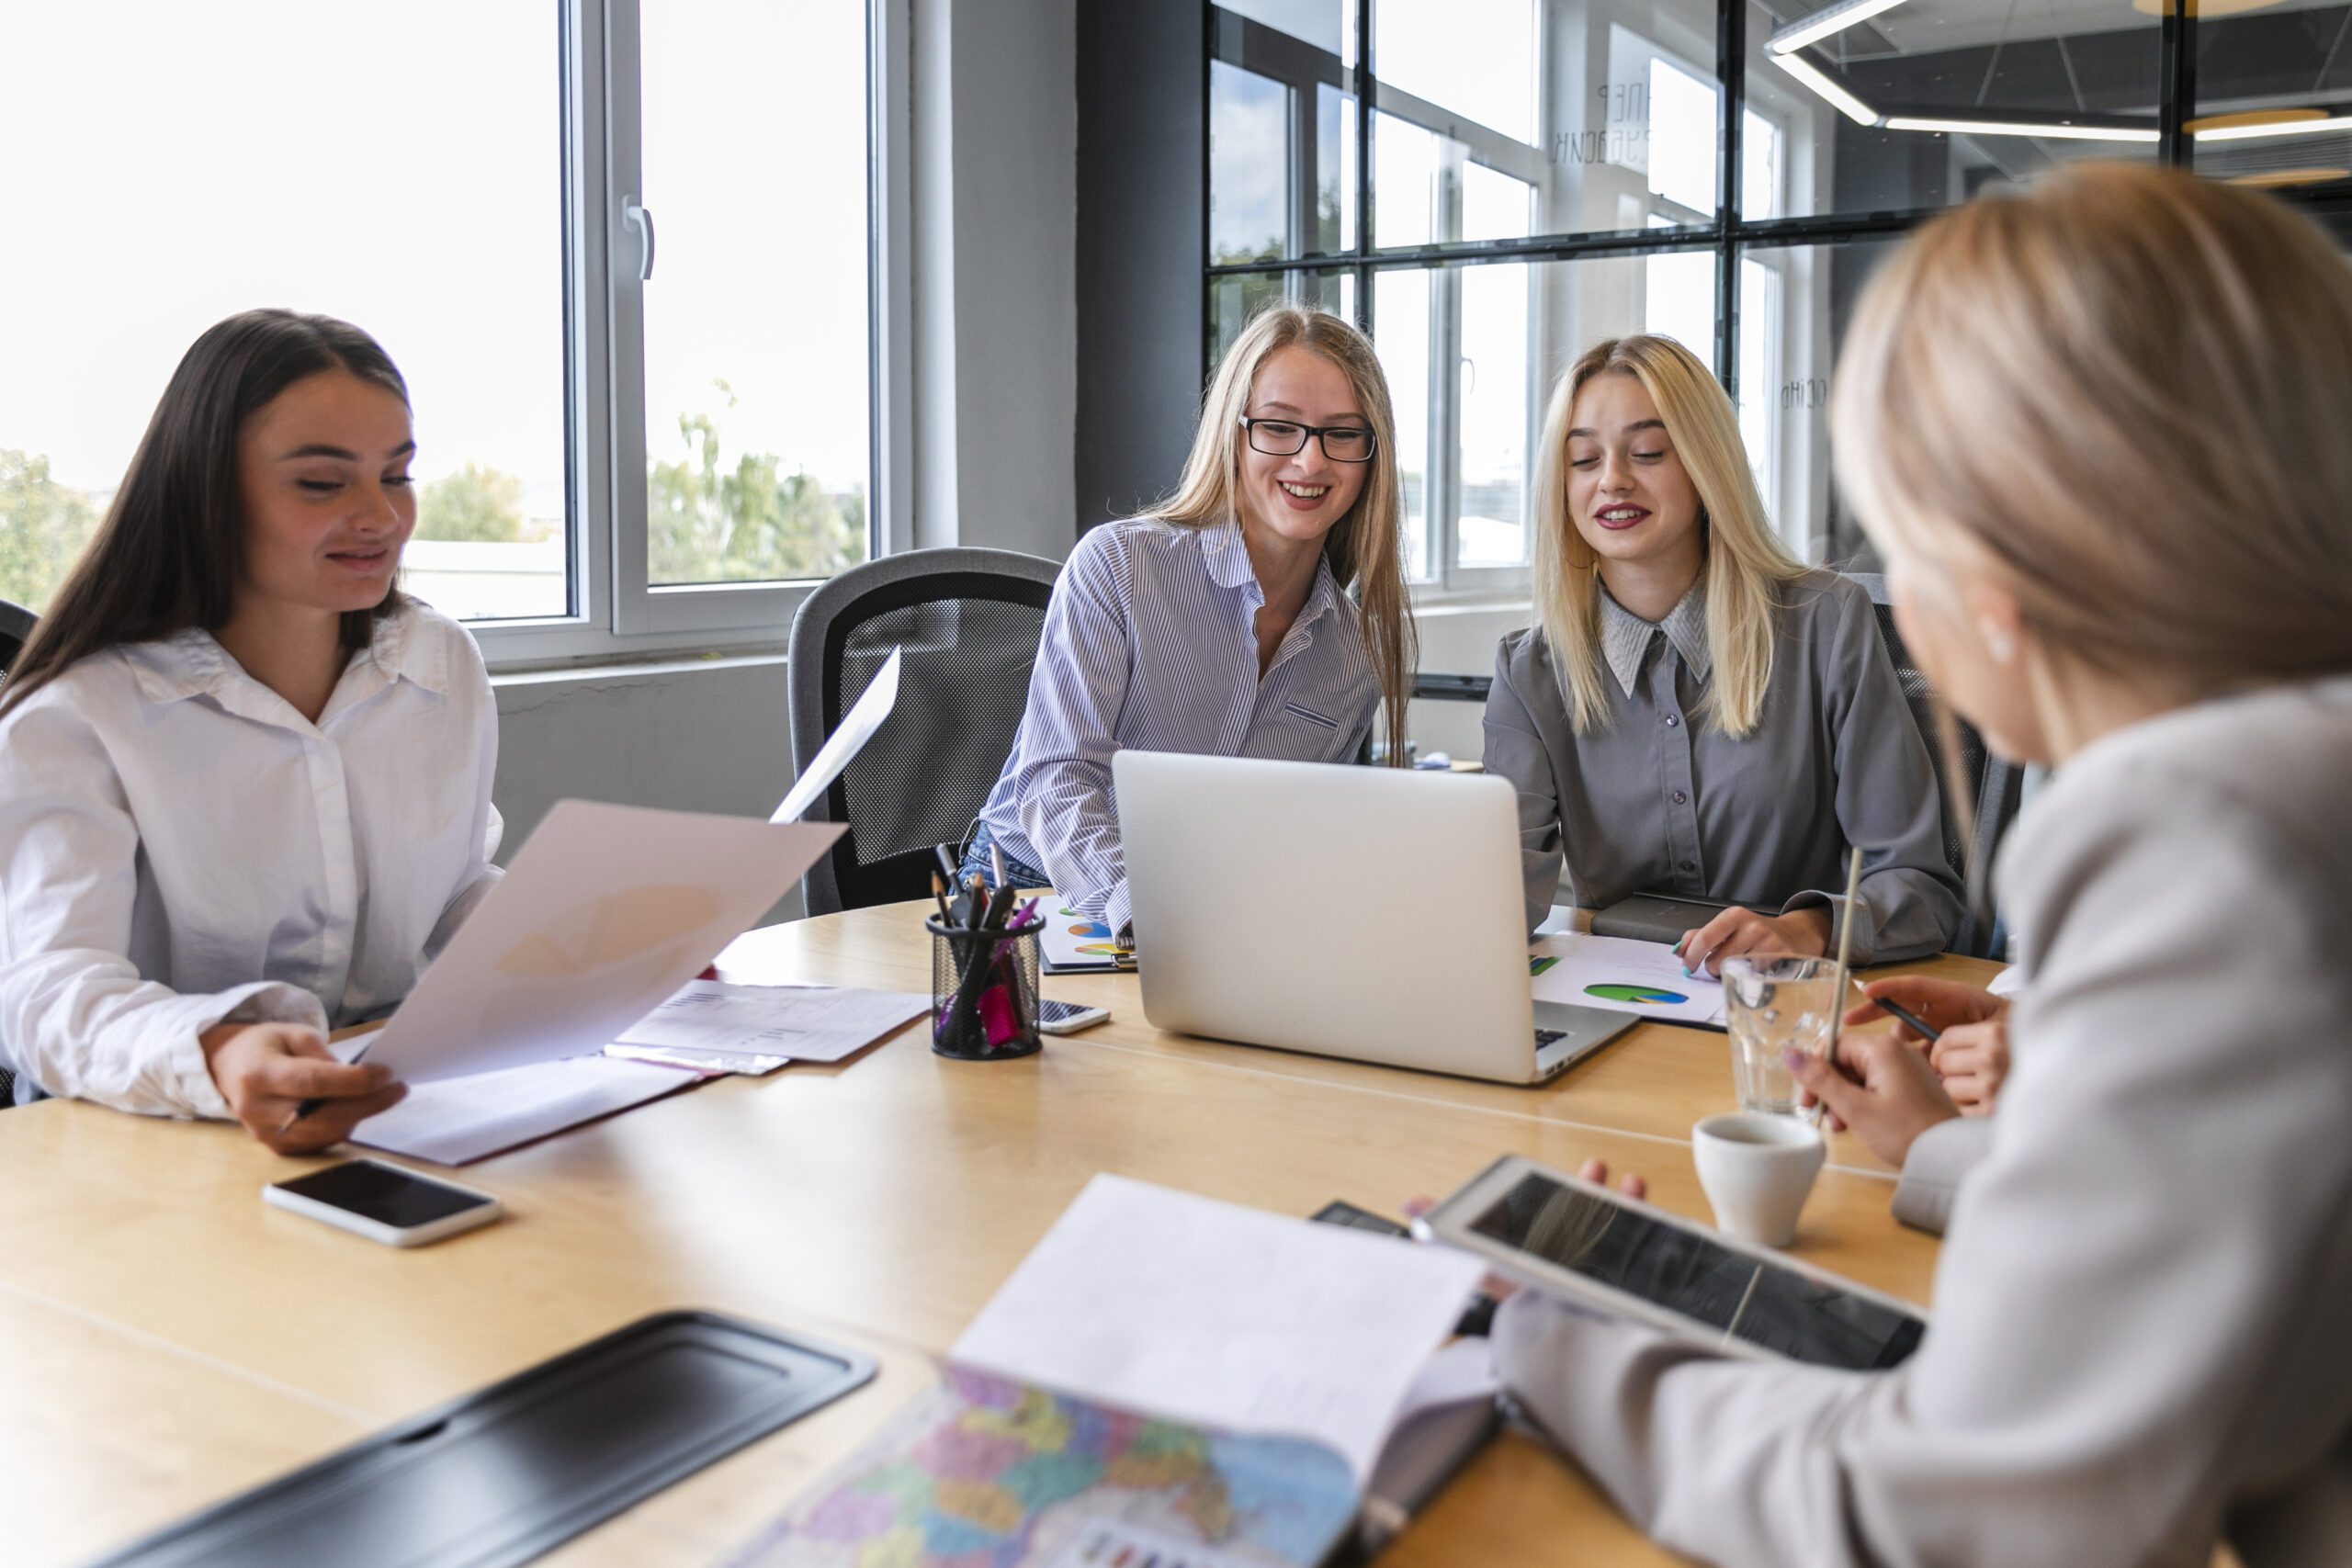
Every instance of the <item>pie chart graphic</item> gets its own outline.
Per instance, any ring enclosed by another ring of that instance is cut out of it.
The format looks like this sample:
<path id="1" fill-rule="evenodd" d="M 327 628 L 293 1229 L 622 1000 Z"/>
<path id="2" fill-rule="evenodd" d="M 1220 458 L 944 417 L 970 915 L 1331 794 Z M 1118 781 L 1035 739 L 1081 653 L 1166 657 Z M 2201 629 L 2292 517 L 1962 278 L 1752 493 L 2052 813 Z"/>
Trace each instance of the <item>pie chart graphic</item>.
<path id="1" fill-rule="evenodd" d="M 1601 1000 L 1648 1005 L 1674 1005 L 1686 1003 L 1690 998 L 1683 994 L 1651 986 L 1619 983 L 1595 983 L 1584 987 L 1585 993 Z"/>

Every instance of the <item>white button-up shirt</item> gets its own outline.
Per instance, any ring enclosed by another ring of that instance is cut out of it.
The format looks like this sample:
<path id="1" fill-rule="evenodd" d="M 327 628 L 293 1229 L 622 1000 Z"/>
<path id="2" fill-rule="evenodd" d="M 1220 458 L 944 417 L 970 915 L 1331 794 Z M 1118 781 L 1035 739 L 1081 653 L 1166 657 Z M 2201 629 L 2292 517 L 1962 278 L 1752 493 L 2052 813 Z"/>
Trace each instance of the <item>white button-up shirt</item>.
<path id="1" fill-rule="evenodd" d="M 227 1116 L 197 1037 L 220 1021 L 294 1021 L 322 1031 L 390 1010 L 500 874 L 490 863 L 503 828 L 492 800 L 497 713 L 480 653 L 461 626 L 414 602 L 379 619 L 371 647 L 355 651 L 316 725 L 244 671 L 209 634 L 198 630 L 90 655 L 11 708 L 0 722 L 0 1060 L 49 1094 L 85 1099 L 139 1112 Z"/>

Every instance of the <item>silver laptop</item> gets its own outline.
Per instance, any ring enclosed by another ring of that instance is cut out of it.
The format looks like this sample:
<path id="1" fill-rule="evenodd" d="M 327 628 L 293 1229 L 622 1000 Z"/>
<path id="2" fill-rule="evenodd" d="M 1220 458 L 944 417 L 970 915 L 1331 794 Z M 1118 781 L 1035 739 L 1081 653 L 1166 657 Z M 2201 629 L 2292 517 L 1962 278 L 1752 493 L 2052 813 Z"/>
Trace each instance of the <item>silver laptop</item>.
<path id="1" fill-rule="evenodd" d="M 1546 1081 L 1638 1021 L 1627 1013 L 1532 999 L 1515 790 L 1499 777 L 1231 759 L 1123 750 L 1114 759 L 1115 795 L 1133 903 L 1145 1016 L 1155 1027 L 1226 1040 L 1517 1084 Z"/>

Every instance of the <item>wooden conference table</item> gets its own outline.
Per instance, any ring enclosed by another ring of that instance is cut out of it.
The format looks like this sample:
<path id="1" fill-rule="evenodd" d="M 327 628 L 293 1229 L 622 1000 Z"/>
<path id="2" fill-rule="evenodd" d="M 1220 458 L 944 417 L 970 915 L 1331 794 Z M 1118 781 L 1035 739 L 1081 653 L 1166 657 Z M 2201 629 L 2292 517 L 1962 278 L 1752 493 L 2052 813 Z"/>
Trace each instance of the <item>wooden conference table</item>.
<path id="1" fill-rule="evenodd" d="M 933 1057 L 915 1027 L 837 1067 L 794 1066 L 766 1079 L 726 1079 L 470 1168 L 460 1176 L 506 1201 L 506 1221 L 414 1253 L 382 1247 L 260 1203 L 257 1188 L 311 1163 L 277 1159 L 231 1126 L 160 1122 L 57 1100 L 0 1113 L 0 1506 L 12 1564 L 76 1562 L 653 1311 L 707 1307 L 874 1352 L 883 1364 L 877 1383 L 693 1477 L 556 1553 L 561 1563 L 704 1563 L 743 1539 L 933 1377 L 937 1358 L 1094 1172 L 1108 1170 L 1283 1213 L 1307 1214 L 1335 1196 L 1393 1213 L 1411 1196 L 1444 1194 L 1506 1151 L 1569 1169 L 1590 1155 L 1648 1175 L 1655 1201 L 1704 1218 L 1686 1141 L 1691 1122 L 1733 1103 L 1728 1055 L 1721 1034 L 1645 1023 L 1544 1088 L 1521 1089 L 1191 1040 L 1148 1026 L 1133 976 L 1048 977 L 1048 995 L 1110 1006 L 1113 1021 L 1012 1064 L 962 1064 Z M 1509 1435 L 1490 1447 L 1384 1555 L 1385 1563 L 1665 1562 L 1574 1469 Z M 726 977 L 922 990 L 929 986 L 928 942 L 912 904 L 769 927 L 729 948 Z M 1937 1245 L 1889 1218 L 1890 1177 L 1841 1136 L 1806 1212 L 1795 1254 L 1926 1303 Z M 1919 967 L 1980 984 L 1996 965 L 1948 956 Z"/>

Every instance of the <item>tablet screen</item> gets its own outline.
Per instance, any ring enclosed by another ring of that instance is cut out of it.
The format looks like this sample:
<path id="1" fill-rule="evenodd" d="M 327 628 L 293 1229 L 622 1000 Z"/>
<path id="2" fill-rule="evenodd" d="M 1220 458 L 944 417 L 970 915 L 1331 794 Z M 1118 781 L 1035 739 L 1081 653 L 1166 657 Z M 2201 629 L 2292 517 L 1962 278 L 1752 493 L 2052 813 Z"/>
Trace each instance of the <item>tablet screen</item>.
<path id="1" fill-rule="evenodd" d="M 1908 1357 L 1919 1344 L 1925 1323 L 1869 1298 L 1720 1245 L 1704 1233 L 1660 1220 L 1585 1190 L 1530 1174 L 1468 1226 L 1505 1246 L 1663 1308 L 1727 1336 L 1795 1360 L 1852 1370 L 1893 1367 Z"/>

